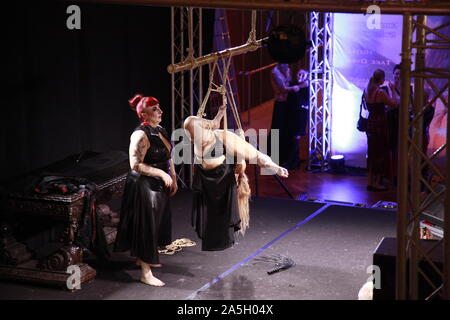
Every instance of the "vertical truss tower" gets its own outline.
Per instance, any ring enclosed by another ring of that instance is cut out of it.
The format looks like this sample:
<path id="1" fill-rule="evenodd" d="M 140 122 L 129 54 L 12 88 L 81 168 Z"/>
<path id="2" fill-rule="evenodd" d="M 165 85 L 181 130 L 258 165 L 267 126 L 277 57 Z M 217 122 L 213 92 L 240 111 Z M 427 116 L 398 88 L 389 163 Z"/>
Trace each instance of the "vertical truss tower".
<path id="1" fill-rule="evenodd" d="M 447 149 L 445 144 L 438 148 L 434 154 L 428 155 L 424 152 L 423 143 L 423 126 L 425 110 L 427 105 L 435 102 L 442 103 L 448 108 L 448 93 L 450 73 L 449 68 L 435 67 L 430 67 L 431 59 L 426 59 L 427 55 L 436 50 L 450 50 L 450 38 L 439 32 L 443 27 L 448 27 L 449 22 L 433 28 L 427 26 L 427 16 L 423 15 L 413 16 L 406 12 L 403 16 L 403 37 L 401 71 L 402 80 L 400 111 L 400 126 L 398 178 L 398 201 L 399 207 L 397 221 L 397 239 L 398 243 L 396 281 L 396 299 L 416 299 L 423 298 L 423 293 L 419 291 L 419 278 L 427 282 L 433 290 L 425 299 L 431 299 L 437 296 L 446 299 L 450 299 L 450 209 L 448 191 L 450 187 L 450 177 L 448 169 L 450 167 L 448 150 L 446 154 L 446 170 L 437 166 L 434 160 L 443 150 Z M 430 248 L 424 248 L 423 243 L 420 239 L 420 222 L 422 213 L 435 202 L 442 202 L 444 210 L 444 238 L 436 243 Z M 426 177 L 431 174 L 435 175 L 444 180 L 445 190 L 437 191 Z M 443 268 L 438 266 L 431 258 L 433 253 L 442 256 L 444 263 Z M 433 196 L 432 203 L 423 201 L 421 196 L 424 192 Z M 432 92 L 427 103 L 424 87 L 426 83 Z M 437 275 L 432 281 L 429 276 L 429 272 L 425 273 L 424 269 L 431 270 Z M 447 143 L 450 137 L 447 117 Z M 411 69 L 413 54 L 415 58 L 414 70 Z M 411 96 L 411 87 L 412 79 L 414 84 L 414 92 Z M 435 83 L 441 83 L 439 88 Z M 436 79 L 441 81 L 432 81 Z"/>
<path id="2" fill-rule="evenodd" d="M 310 73 L 310 98 L 309 135 L 309 145 L 308 170 L 319 167 L 323 171 L 327 165 L 331 150 L 331 114 L 332 74 L 332 55 L 333 51 L 332 42 L 333 14 L 328 12 L 311 12 L 309 17 L 310 31 L 310 38 L 312 45 L 310 52 L 310 59 L 309 63 Z"/>
<path id="3" fill-rule="evenodd" d="M 194 56 L 202 56 L 203 52 L 202 15 L 202 8 L 180 7 L 171 7 L 171 63 L 174 64 L 180 61 L 194 59 Z M 184 119 L 194 113 L 194 108 L 198 108 L 201 104 L 203 99 L 202 73 L 203 69 L 202 66 L 196 68 L 192 68 L 186 72 L 171 73 L 171 78 L 172 102 L 171 106 L 172 116 L 172 131 L 182 127 Z M 190 186 L 192 181 L 192 166 L 183 164 L 176 167 L 177 175 L 180 182 L 185 186 Z"/>

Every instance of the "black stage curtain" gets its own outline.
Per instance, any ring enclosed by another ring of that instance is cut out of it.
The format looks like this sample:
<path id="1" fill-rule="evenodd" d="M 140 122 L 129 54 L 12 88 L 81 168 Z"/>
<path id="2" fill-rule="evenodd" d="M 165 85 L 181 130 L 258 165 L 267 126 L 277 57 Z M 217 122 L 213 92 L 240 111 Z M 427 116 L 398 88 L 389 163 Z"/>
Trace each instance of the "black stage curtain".
<path id="1" fill-rule="evenodd" d="M 66 23 L 70 14 L 66 13 L 67 7 L 73 3 L 54 1 L 22 1 L 3 8 L 2 15 L 3 51 L 7 55 L 3 59 L 2 75 L 7 88 L 2 92 L 0 139 L 1 182 L 77 153 L 89 150 L 101 151 L 112 150 L 128 151 L 129 137 L 138 120 L 126 101 L 136 93 L 153 96 L 159 99 L 164 112 L 162 125 L 170 131 L 171 117 L 170 111 L 171 87 L 170 76 L 166 69 L 170 62 L 170 8 L 164 7 L 92 4 L 77 3 L 81 10 L 81 30 L 68 30 Z"/>

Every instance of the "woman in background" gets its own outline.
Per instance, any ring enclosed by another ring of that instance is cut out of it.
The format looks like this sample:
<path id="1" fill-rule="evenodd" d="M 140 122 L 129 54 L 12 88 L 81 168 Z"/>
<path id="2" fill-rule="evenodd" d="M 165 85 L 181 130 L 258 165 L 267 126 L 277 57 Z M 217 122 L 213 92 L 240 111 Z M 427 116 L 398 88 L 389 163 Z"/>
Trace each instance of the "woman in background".
<path id="1" fill-rule="evenodd" d="M 274 107 L 273 109 L 270 135 L 272 136 L 273 130 L 278 130 L 279 136 L 279 163 L 285 167 L 294 148 L 293 143 L 297 142 L 293 136 L 290 127 L 291 119 L 296 115 L 291 114 L 297 103 L 297 99 L 296 94 L 302 87 L 297 80 L 292 78 L 292 69 L 289 64 L 281 63 L 272 68 L 270 80 L 274 93 Z M 272 141 L 270 137 L 268 141 Z"/>
<path id="2" fill-rule="evenodd" d="M 392 83 L 389 84 L 393 93 L 393 99 L 383 90 L 379 89 L 385 80 L 385 74 L 383 70 L 377 68 L 371 77 L 364 93 L 367 107 L 369 112 L 366 135 L 367 134 L 368 149 L 367 154 L 368 181 L 367 190 L 372 191 L 384 191 L 388 189 L 382 183 L 382 176 L 388 176 L 389 168 L 388 124 L 386 114 L 386 112 L 392 108 L 397 108 L 399 104 L 399 99 L 393 87 Z"/>

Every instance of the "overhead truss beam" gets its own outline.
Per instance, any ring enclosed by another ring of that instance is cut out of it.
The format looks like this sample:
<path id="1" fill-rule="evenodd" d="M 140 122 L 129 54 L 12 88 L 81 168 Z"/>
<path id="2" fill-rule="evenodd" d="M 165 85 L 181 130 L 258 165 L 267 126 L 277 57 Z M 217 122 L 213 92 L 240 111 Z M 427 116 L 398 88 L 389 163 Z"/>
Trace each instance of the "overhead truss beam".
<path id="1" fill-rule="evenodd" d="M 329 0 L 295 0 L 291 1 L 281 0 L 256 0 L 252 1 L 246 0 L 73 0 L 74 3 L 81 2 L 119 4 L 161 6 L 186 6 L 208 8 L 224 8 L 247 9 L 274 10 L 294 10 L 324 12 L 361 13 L 366 13 L 369 6 L 377 4 L 380 8 L 382 14 L 405 14 L 403 13 L 434 15 L 446 15 L 450 14 L 450 2 L 441 0 L 406 1 L 400 0 L 392 1 L 352 0 L 339 0 L 335 1 Z"/>

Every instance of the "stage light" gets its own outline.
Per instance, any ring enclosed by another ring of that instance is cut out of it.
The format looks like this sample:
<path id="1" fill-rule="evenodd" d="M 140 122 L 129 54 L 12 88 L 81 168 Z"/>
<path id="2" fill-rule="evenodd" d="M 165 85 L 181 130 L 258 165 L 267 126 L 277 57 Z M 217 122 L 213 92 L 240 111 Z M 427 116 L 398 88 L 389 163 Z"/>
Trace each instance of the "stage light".
<path id="1" fill-rule="evenodd" d="M 331 170 L 336 173 L 341 173 L 345 172 L 345 159 L 343 155 L 333 155 L 332 157 L 331 155 L 330 166 Z"/>
<path id="2" fill-rule="evenodd" d="M 296 62 L 303 58 L 306 52 L 307 48 L 311 47 L 311 41 L 307 41 L 305 34 L 300 28 L 294 25 L 289 25 L 287 26 L 277 26 L 271 31 L 268 40 L 264 43 L 267 45 L 269 53 L 274 60 L 280 63 L 286 63 L 288 64 Z"/>

